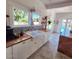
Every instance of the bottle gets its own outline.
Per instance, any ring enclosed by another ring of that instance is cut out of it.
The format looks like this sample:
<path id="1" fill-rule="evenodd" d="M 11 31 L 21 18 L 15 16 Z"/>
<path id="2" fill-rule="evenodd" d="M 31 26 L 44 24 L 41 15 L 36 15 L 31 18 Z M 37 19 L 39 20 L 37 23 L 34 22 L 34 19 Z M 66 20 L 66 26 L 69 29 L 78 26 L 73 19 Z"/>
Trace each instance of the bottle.
<path id="1" fill-rule="evenodd" d="M 22 35 L 24 34 L 21 30 L 20 35 L 20 36 L 24 36 Z"/>

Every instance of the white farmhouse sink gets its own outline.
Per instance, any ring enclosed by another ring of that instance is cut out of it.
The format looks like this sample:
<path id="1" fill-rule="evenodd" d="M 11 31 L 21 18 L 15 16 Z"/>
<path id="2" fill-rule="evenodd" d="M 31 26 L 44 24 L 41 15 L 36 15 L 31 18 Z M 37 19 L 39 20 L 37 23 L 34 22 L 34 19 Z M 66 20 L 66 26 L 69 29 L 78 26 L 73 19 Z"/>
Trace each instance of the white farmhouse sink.
<path id="1" fill-rule="evenodd" d="M 33 39 L 35 39 L 39 40 L 39 39 L 43 41 L 48 41 L 49 37 L 49 33 L 47 32 L 45 32 L 38 30 L 34 31 L 29 31 L 25 33 L 33 37 Z"/>
<path id="2" fill-rule="evenodd" d="M 29 35 L 30 35 L 34 38 L 35 37 L 39 37 L 37 36 L 41 37 L 45 34 L 41 31 L 37 30 L 35 31 L 29 31 L 25 33 Z"/>

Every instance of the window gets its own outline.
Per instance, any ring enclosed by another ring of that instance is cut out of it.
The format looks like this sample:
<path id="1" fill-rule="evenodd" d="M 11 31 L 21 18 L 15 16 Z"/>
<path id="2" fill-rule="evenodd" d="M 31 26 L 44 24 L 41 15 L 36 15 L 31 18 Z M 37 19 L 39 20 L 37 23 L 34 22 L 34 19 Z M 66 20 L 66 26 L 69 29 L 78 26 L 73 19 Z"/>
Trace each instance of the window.
<path id="1" fill-rule="evenodd" d="M 40 25 L 40 18 L 39 14 L 38 14 L 34 12 L 32 12 L 32 16 L 33 24 L 36 25 Z"/>
<path id="2" fill-rule="evenodd" d="M 63 19 L 62 22 L 60 34 L 64 36 L 69 36 L 70 35 L 70 31 L 72 31 L 72 20 L 70 19 Z"/>
<path id="3" fill-rule="evenodd" d="M 48 18 L 47 21 L 47 28 L 49 31 L 52 30 L 54 23 L 53 24 L 53 19 L 52 18 Z"/>
<path id="4" fill-rule="evenodd" d="M 14 7 L 13 12 L 14 24 L 15 25 L 27 25 L 28 23 L 28 13 L 23 10 L 19 9 L 15 9 Z"/>
<path id="5" fill-rule="evenodd" d="M 62 21 L 61 31 L 61 35 L 65 35 L 65 34 L 66 22 L 68 20 L 64 19 Z"/>

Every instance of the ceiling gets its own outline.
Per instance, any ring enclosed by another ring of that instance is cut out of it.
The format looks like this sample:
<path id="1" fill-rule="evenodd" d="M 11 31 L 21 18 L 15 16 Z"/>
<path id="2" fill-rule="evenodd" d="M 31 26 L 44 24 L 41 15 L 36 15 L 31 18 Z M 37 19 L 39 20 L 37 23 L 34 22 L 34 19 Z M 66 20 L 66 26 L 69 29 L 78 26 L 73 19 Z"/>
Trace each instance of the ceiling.
<path id="1" fill-rule="evenodd" d="M 39 0 L 42 1 L 42 2 L 46 7 L 48 9 L 60 7 L 72 5 L 72 0 Z"/>
<path id="2" fill-rule="evenodd" d="M 24 4 L 24 5 L 28 5 L 29 7 L 33 5 L 34 6 L 39 5 L 38 2 L 39 2 L 43 3 L 46 8 L 49 9 L 62 7 L 69 6 L 71 5 L 72 7 L 72 0 L 11 0 L 13 1 Z M 28 2 L 28 3 L 27 4 L 27 2 Z"/>

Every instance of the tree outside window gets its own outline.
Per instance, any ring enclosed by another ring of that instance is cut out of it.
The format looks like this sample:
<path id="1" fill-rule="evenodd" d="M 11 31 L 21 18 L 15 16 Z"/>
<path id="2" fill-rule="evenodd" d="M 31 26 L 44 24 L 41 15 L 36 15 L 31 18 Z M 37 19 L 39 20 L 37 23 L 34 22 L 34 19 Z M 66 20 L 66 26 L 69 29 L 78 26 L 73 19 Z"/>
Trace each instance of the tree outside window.
<path id="1" fill-rule="evenodd" d="M 28 13 L 22 10 L 18 9 L 13 9 L 14 22 L 14 25 L 27 25 L 28 23 Z"/>

